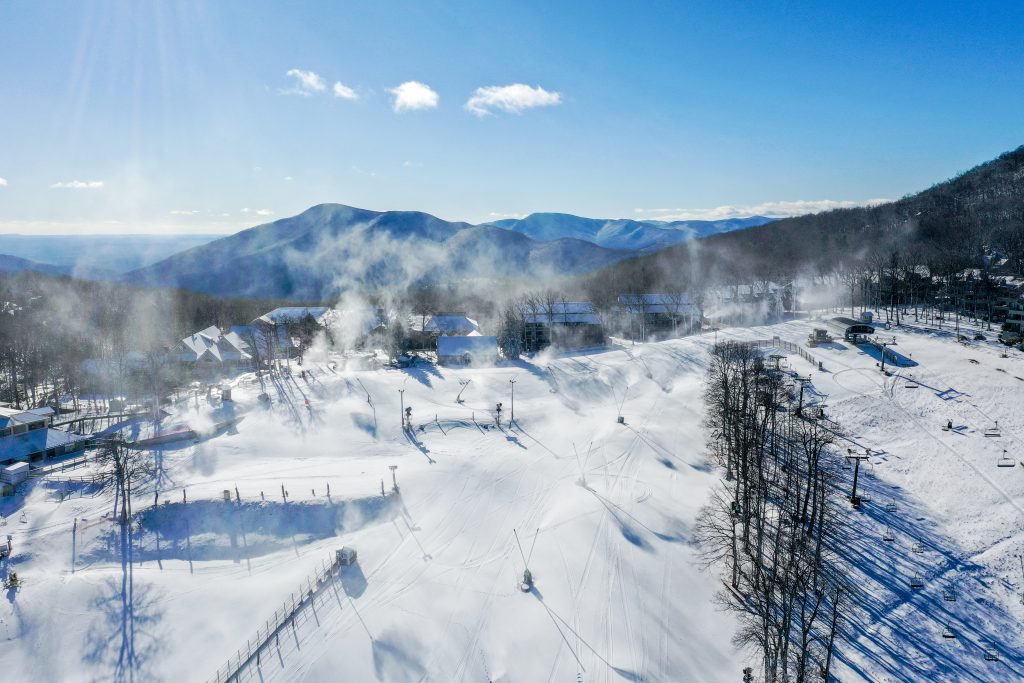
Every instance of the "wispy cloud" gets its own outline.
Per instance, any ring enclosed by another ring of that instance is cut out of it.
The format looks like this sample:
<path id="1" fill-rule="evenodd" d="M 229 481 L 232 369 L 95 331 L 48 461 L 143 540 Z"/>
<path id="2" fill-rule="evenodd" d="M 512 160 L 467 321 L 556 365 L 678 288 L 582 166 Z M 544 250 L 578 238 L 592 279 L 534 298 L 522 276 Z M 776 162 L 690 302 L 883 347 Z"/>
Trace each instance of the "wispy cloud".
<path id="1" fill-rule="evenodd" d="M 8 182 L 5 178 L 1 177 L 0 178 L 0 187 L 6 187 L 8 186 Z"/>
<path id="2" fill-rule="evenodd" d="M 465 105 L 466 109 L 476 115 L 482 117 L 492 114 L 498 110 L 506 112 L 519 114 L 526 109 L 559 105 L 562 101 L 560 93 L 547 91 L 539 86 L 533 87 L 520 83 L 503 86 L 489 86 L 476 89 Z"/>
<path id="3" fill-rule="evenodd" d="M 284 179 L 286 181 L 292 181 L 294 177 L 290 176 L 285 176 Z"/>
<path id="4" fill-rule="evenodd" d="M 70 181 L 60 181 L 55 183 L 50 186 L 53 189 L 70 189 L 81 190 L 86 189 L 90 190 L 101 189 L 105 186 L 103 181 L 88 181 L 72 180 Z"/>
<path id="5" fill-rule="evenodd" d="M 358 93 L 353 89 L 345 85 L 338 81 L 336 81 L 332 87 L 332 91 L 335 97 L 354 101 L 359 99 Z"/>
<path id="6" fill-rule="evenodd" d="M 524 218 L 526 214 L 519 213 L 493 212 L 488 212 L 488 217 L 492 219 L 498 219 L 509 218 L 520 219 Z"/>
<path id="7" fill-rule="evenodd" d="M 767 202 L 754 205 L 740 206 L 726 205 L 713 208 L 696 209 L 690 208 L 633 209 L 636 213 L 645 215 L 652 219 L 669 221 L 674 220 L 718 220 L 753 216 L 757 215 L 776 218 L 819 213 L 837 209 L 879 205 L 893 200 L 882 198 L 877 198 L 862 201 L 824 199 L 820 200 L 802 200 Z"/>
<path id="8" fill-rule="evenodd" d="M 168 214 L 172 215 L 187 216 L 192 215 L 196 215 L 201 212 L 197 210 L 184 210 L 176 209 L 174 210 L 170 210 Z"/>
<path id="9" fill-rule="evenodd" d="M 439 99 L 439 94 L 427 85 L 417 81 L 408 81 L 388 91 L 393 95 L 393 110 L 397 112 L 427 109 L 432 109 L 437 107 Z"/>
<path id="10" fill-rule="evenodd" d="M 253 212 L 259 216 L 269 216 L 274 215 L 275 212 L 269 209 L 260 209 Z"/>
<path id="11" fill-rule="evenodd" d="M 281 89 L 279 94 L 308 96 L 315 93 L 324 92 L 326 89 L 326 83 L 322 77 L 313 71 L 300 69 L 291 69 L 286 72 L 286 76 L 295 79 L 295 83 L 291 88 Z"/>

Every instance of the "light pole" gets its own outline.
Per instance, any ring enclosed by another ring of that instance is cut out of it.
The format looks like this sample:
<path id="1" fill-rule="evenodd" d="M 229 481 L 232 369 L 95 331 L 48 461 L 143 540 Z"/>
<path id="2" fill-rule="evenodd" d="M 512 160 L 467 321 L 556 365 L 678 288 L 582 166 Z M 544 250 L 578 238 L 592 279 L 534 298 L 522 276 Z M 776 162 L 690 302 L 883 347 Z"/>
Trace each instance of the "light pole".
<path id="1" fill-rule="evenodd" d="M 400 397 L 400 419 L 402 426 L 404 432 L 406 428 L 405 418 L 404 401 L 404 389 L 399 389 Z"/>
<path id="2" fill-rule="evenodd" d="M 511 401 L 510 420 L 509 424 L 511 429 L 514 422 L 514 386 L 516 382 L 515 378 L 510 378 L 511 394 Z"/>

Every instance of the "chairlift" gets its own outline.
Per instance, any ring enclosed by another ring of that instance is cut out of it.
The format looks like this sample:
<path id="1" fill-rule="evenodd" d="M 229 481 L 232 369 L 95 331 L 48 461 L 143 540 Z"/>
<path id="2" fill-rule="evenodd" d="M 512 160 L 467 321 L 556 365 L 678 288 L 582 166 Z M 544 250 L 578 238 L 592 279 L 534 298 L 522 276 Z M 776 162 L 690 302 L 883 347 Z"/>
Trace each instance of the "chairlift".
<path id="1" fill-rule="evenodd" d="M 942 638 L 947 639 L 957 639 L 957 634 L 953 631 L 949 625 L 946 625 L 943 630 L 942 634 Z"/>
<path id="2" fill-rule="evenodd" d="M 1016 464 L 1013 459 L 1007 456 L 1007 451 L 1004 449 L 1001 457 L 997 461 L 997 467 L 1006 467 L 1010 468 L 1015 467 Z"/>
<path id="3" fill-rule="evenodd" d="M 894 534 L 888 526 L 881 539 L 885 542 L 890 543 L 894 542 L 895 538 Z"/>
<path id="4" fill-rule="evenodd" d="M 912 552 L 919 554 L 924 553 L 924 547 L 920 541 L 915 541 L 912 547 Z"/>
<path id="5" fill-rule="evenodd" d="M 885 505 L 885 512 L 891 514 L 896 513 L 898 508 L 896 502 L 891 502 Z"/>
<path id="6" fill-rule="evenodd" d="M 911 589 L 916 590 L 922 589 L 924 586 L 924 582 L 923 578 L 919 575 L 915 575 L 910 578 L 909 584 Z"/>
<path id="7" fill-rule="evenodd" d="M 943 600 L 949 602 L 956 602 L 957 599 L 955 587 L 951 585 L 947 588 L 943 589 Z"/>
<path id="8" fill-rule="evenodd" d="M 986 646 L 984 650 L 984 660 L 986 661 L 999 662 L 999 656 L 997 652 L 994 647 L 990 646 Z"/>
<path id="9" fill-rule="evenodd" d="M 998 421 L 996 421 L 993 427 L 986 428 L 984 431 L 984 437 L 994 437 L 996 438 L 1001 437 L 1001 433 Z"/>

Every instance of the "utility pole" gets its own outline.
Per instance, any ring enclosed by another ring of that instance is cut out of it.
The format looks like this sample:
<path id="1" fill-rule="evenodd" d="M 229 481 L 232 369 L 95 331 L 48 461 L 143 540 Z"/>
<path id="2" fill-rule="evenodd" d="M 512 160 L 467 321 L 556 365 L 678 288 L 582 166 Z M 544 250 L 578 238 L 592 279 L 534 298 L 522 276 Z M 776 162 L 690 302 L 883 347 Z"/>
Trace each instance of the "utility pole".
<path id="1" fill-rule="evenodd" d="M 511 394 L 511 400 L 510 421 L 509 420 L 510 429 L 513 425 L 514 421 L 514 386 L 516 382 L 515 378 L 510 378 Z"/>

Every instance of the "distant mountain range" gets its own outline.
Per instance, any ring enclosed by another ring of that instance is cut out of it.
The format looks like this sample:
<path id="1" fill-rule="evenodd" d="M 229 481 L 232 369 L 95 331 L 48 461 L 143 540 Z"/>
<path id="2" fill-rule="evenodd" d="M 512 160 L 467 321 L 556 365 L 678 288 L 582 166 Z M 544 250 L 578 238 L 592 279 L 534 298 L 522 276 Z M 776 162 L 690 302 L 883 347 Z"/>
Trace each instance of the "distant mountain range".
<path id="1" fill-rule="evenodd" d="M 325 300 L 351 288 L 400 287 L 429 282 L 451 282 L 468 279 L 548 278 L 589 272 L 619 261 L 696 238 L 768 223 L 771 219 L 760 217 L 714 221 L 639 221 L 627 219 L 589 219 L 568 214 L 544 213 L 479 225 L 446 221 L 425 213 L 410 211 L 373 211 L 337 204 L 322 204 L 295 216 L 257 226 L 226 237 L 192 235 L 90 236 L 46 236 L 0 235 L 0 252 L 14 255 L 0 262 L 0 271 L 30 270 L 98 279 L 116 279 L 147 286 L 171 286 L 224 296 Z"/>
<path id="2" fill-rule="evenodd" d="M 0 254 L 0 273 L 13 273 L 25 271 L 32 271 L 56 275 L 66 275 L 68 272 L 68 268 L 34 261 L 14 256 L 4 254 Z"/>
<path id="3" fill-rule="evenodd" d="M 261 225 L 176 254 L 160 262 L 127 274 L 124 279 L 135 284 L 179 287 L 219 295 L 268 298 L 279 297 L 308 300 L 330 299 L 345 290 L 368 287 L 403 287 L 425 282 L 448 282 L 471 278 L 542 277 L 586 272 L 627 257 L 636 252 L 610 249 L 571 237 L 540 242 L 520 233 L 495 226 L 446 221 L 422 212 L 393 211 L 377 212 L 336 204 L 317 205 L 296 216 Z"/>
<path id="4" fill-rule="evenodd" d="M 217 239 L 220 235 L 195 235 L 183 234 L 161 235 L 42 235 L 0 234 L 0 254 L 35 262 L 37 267 L 18 268 L 18 270 L 35 270 L 48 273 L 73 275 L 93 279 L 110 279 L 126 272 L 152 264 L 180 251 Z M 12 261 L 6 269 L 0 266 L 0 270 L 14 270 Z"/>
<path id="5" fill-rule="evenodd" d="M 628 219 L 594 219 L 559 213 L 535 213 L 521 219 L 504 219 L 490 223 L 499 227 L 521 233 L 533 239 L 545 241 L 563 238 L 572 238 L 587 241 L 606 248 L 646 252 L 652 251 L 692 239 L 766 224 L 776 219 L 758 216 L 710 221 L 699 220 L 677 221 L 640 221 Z"/>

